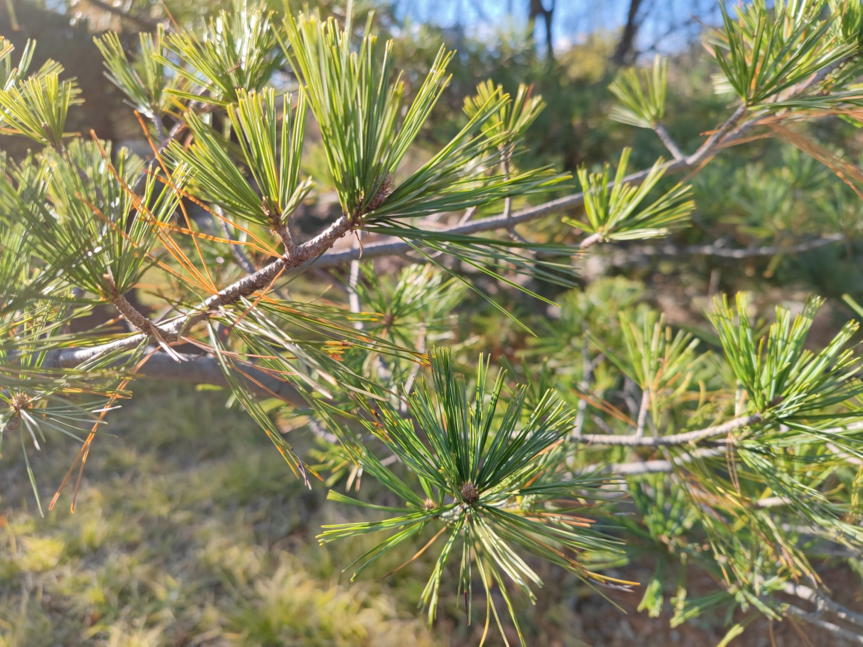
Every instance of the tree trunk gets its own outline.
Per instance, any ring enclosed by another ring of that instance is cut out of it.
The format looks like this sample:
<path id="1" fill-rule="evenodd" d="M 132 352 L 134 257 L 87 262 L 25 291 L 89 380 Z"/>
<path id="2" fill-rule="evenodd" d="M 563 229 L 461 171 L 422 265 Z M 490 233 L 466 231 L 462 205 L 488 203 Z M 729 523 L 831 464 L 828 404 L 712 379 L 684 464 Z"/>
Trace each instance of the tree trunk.
<path id="1" fill-rule="evenodd" d="M 637 33 L 639 25 L 636 19 L 642 0 L 630 0 L 628 15 L 621 37 L 615 52 L 612 57 L 612 61 L 617 65 L 622 65 L 628 62 L 634 51 L 634 43 Z"/>
<path id="2" fill-rule="evenodd" d="M 541 16 L 544 20 L 546 52 L 549 60 L 553 60 L 554 56 L 553 43 L 553 17 L 556 0 L 551 0 L 550 7 L 546 9 L 543 0 L 529 0 L 529 9 L 528 26 L 530 38 L 533 39 L 533 35 L 535 28 L 537 18 Z"/>

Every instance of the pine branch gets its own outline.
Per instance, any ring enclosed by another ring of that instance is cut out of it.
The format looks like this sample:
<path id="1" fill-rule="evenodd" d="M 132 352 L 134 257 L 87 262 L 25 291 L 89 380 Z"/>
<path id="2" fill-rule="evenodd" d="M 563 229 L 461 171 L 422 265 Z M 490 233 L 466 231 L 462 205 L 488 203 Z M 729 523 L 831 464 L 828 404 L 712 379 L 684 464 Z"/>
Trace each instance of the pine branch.
<path id="1" fill-rule="evenodd" d="M 102 0 L 85 0 L 95 7 L 129 21 L 137 25 L 145 30 L 151 30 L 156 29 L 159 23 L 136 14 L 129 13 Z"/>
<path id="2" fill-rule="evenodd" d="M 206 300 L 204 310 L 174 321 L 166 330 L 180 335 L 207 316 L 205 311 L 231 303 L 244 296 L 250 295 L 269 284 L 277 275 L 288 270 L 300 269 L 314 261 L 316 267 L 325 268 L 344 265 L 355 259 L 406 254 L 414 248 L 409 243 L 401 240 L 383 241 L 348 250 L 336 252 L 328 251 L 334 243 L 351 229 L 351 221 L 343 215 L 326 230 L 311 240 L 296 247 L 293 254 L 277 259 L 263 268 L 226 288 Z M 509 214 L 470 221 L 442 230 L 443 234 L 466 235 L 506 229 L 562 211 L 575 209 L 584 205 L 584 193 L 577 193 Z M 745 107 L 741 106 L 696 152 L 686 158 L 667 162 L 659 167 L 667 173 L 680 172 L 696 168 L 717 154 L 721 149 L 739 141 L 748 127 L 756 126 L 760 119 L 750 120 L 728 136 L 745 114 Z M 50 351 L 47 361 L 49 365 L 70 368 L 104 351 L 136 347 L 143 339 L 139 334 L 98 347 Z M 625 176 L 624 181 L 636 185 L 644 181 L 651 172 L 650 168 Z M 580 243 L 579 249 L 587 249 L 600 242 L 599 236 L 590 235 Z M 169 135 L 172 140 L 181 129 L 181 124 L 177 124 Z"/>
<path id="3" fill-rule="evenodd" d="M 716 426 L 673 435 L 652 437 L 640 437 L 636 435 L 608 435 L 584 434 L 573 437 L 573 441 L 585 444 L 612 446 L 642 446 L 651 447 L 681 445 L 697 442 L 726 435 L 738 429 L 760 423 L 763 419 L 761 414 L 755 413 L 748 416 L 737 418 Z"/>
<path id="4" fill-rule="evenodd" d="M 343 216 L 314 238 L 296 247 L 292 255 L 281 257 L 253 274 L 249 275 L 229 286 L 207 299 L 202 310 L 175 319 L 159 328 L 162 333 L 180 337 L 195 324 L 207 318 L 208 312 L 235 302 L 241 298 L 251 295 L 270 284 L 278 275 L 287 269 L 293 269 L 307 264 L 332 246 L 335 241 L 351 229 L 351 221 Z M 138 334 L 95 347 L 58 350 L 47 353 L 46 365 L 64 368 L 72 368 L 102 353 L 133 348 L 144 341 L 145 336 Z"/>
<path id="5" fill-rule="evenodd" d="M 441 229 L 440 233 L 446 235 L 470 235 L 507 229 L 553 214 L 578 209 L 584 205 L 584 193 L 580 192 L 512 213 L 460 223 L 452 227 Z M 717 154 L 724 148 L 742 140 L 743 131 L 725 137 L 746 112 L 739 109 L 695 153 L 682 159 L 669 161 L 658 167 L 666 173 L 677 173 L 696 169 Z M 362 250 L 355 249 L 326 253 L 316 262 L 316 266 L 324 268 L 342 265 L 361 256 L 365 259 L 383 256 L 403 256 L 414 249 L 411 245 L 401 240 L 391 239 L 365 245 Z M 624 177 L 624 182 L 637 186 L 647 178 L 652 169 L 645 169 Z M 583 251 L 602 241 L 600 236 L 591 235 L 581 241 L 577 247 Z M 752 126 L 757 125 L 759 118 L 746 123 Z M 609 181 L 609 188 L 615 184 Z"/>
<path id="6" fill-rule="evenodd" d="M 788 605 L 785 609 L 785 614 L 799 618 L 811 624 L 819 627 L 834 635 L 845 639 L 854 643 L 863 645 L 863 635 L 850 631 L 835 624 L 822 619 L 818 613 L 813 613 L 807 612 L 793 605 Z"/>
<path id="7" fill-rule="evenodd" d="M 713 458 L 724 455 L 728 451 L 724 448 L 702 448 L 687 453 L 681 456 L 668 460 L 659 459 L 616 464 L 609 465 L 606 470 L 612 474 L 627 477 L 632 477 L 658 473 L 668 473 L 674 471 L 674 467 L 679 467 L 698 459 L 707 458 Z"/>
<path id="8" fill-rule="evenodd" d="M 656 123 L 653 128 L 664 145 L 672 155 L 675 160 L 681 160 L 685 158 L 685 156 L 667 131 L 661 123 Z"/>
<path id="9" fill-rule="evenodd" d="M 710 256 L 731 259 L 741 259 L 762 256 L 772 256 L 780 254 L 797 254 L 827 246 L 844 240 L 844 236 L 840 234 L 831 234 L 791 245 L 774 245 L 740 248 L 727 248 L 717 243 L 705 245 L 676 246 L 669 244 L 658 246 L 651 245 L 636 247 L 614 254 L 613 262 L 616 266 L 636 263 L 651 257 L 661 256 L 665 257 L 694 256 Z"/>
<path id="10" fill-rule="evenodd" d="M 839 618 L 845 621 L 863 628 L 863 614 L 851 610 L 836 602 L 822 592 L 801 584 L 797 584 L 790 582 L 785 585 L 784 592 L 788 594 L 810 602 L 816 606 L 819 612 L 826 609 L 833 613 Z"/>

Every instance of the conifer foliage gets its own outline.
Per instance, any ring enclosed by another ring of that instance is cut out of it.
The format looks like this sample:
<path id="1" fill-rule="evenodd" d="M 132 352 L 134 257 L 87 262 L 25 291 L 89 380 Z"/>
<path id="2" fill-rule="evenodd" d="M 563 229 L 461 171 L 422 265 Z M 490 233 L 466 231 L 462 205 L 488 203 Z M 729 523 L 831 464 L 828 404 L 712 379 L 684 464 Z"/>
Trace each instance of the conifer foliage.
<path id="1" fill-rule="evenodd" d="M 546 562 L 607 596 L 639 595 L 642 610 L 656 616 L 670 603 L 676 625 L 719 607 L 729 615 L 728 643 L 758 616 L 803 620 L 863 642 L 862 617 L 830 599 L 819 578 L 818 561 L 837 555 L 859 571 L 863 537 L 863 410 L 853 321 L 822 346 L 809 335 L 822 300 L 812 297 L 799 314 L 780 307 L 771 322 L 757 320 L 747 295 L 718 299 L 699 330 L 676 331 L 624 279 L 605 279 L 567 291 L 554 303 L 534 290 L 536 282 L 572 286 L 581 259 L 593 246 L 664 237 L 687 224 L 695 208 L 691 178 L 713 157 L 763 129 L 839 114 L 853 121 L 863 98 L 863 10 L 859 1 L 759 0 L 728 13 L 708 38 L 717 68 L 717 90 L 733 97 L 728 115 L 689 156 L 665 131 L 668 62 L 658 59 L 648 71 L 623 70 L 610 88 L 619 103 L 610 116 L 631 126 L 655 130 L 673 157 L 629 174 L 630 149 L 623 150 L 615 171 L 581 168 L 576 177 L 524 163 L 525 136 L 545 104 L 530 88 L 481 83 L 448 139 L 431 151 L 421 135 L 448 83 L 455 54 L 442 47 L 424 78 L 408 79 L 398 72 L 391 42 L 379 44 L 372 20 L 364 27 L 306 11 L 281 15 L 245 3 L 210 20 L 201 32 L 159 28 L 130 53 L 112 33 L 97 39 L 107 74 L 137 113 L 153 148 L 148 160 L 65 126 L 81 100 L 78 87 L 57 61 L 32 69 L 33 42 L 19 52 L 0 38 L 0 133 L 28 139 L 35 148 L 24 158 L 0 157 L 0 424 L 3 442 L 21 442 L 38 506 L 35 452 L 67 437 L 80 444 L 66 481 L 76 482 L 97 437 L 139 376 L 177 377 L 226 387 L 308 487 L 331 487 L 329 500 L 369 515 L 323 528 L 318 540 L 352 547 L 360 535 L 373 534 L 377 541 L 351 565 L 353 577 L 427 563 L 429 576 L 418 601 L 433 622 L 443 595 L 462 597 L 468 624 L 478 617 L 484 642 L 492 625 L 528 645 L 522 600 L 533 600 Z M 458 337 L 453 314 L 471 291 L 535 336 L 522 369 L 496 370 Z M 299 222 L 318 185 L 334 189 L 342 214 L 311 233 Z M 559 320 L 524 320 L 495 301 L 501 287 L 549 303 Z M 320 445 L 307 456 L 287 441 L 276 422 L 298 416 Z M 308 289 L 307 272 L 343 270 L 345 299 Z M 626 568 L 646 553 L 656 557 L 656 572 L 648 582 L 631 581 Z M 82 332 L 79 324 L 98 304 L 112 307 L 116 320 Z M 707 573 L 716 589 L 703 595 L 687 592 L 695 573 Z M 386 493 L 372 503 L 359 486 L 364 475 L 378 481 Z M 838 191 L 821 206 L 838 214 L 856 199 Z M 406 269 L 379 272 L 375 258 L 402 256 Z M 148 314 L 126 297 L 136 288 L 158 307 Z M 564 227 L 540 225 L 541 219 L 565 211 Z M 838 215 L 838 240 L 856 230 Z M 676 593 L 667 600 L 671 570 L 676 571 Z M 668 179 L 679 171 L 690 172 L 681 184 Z"/>

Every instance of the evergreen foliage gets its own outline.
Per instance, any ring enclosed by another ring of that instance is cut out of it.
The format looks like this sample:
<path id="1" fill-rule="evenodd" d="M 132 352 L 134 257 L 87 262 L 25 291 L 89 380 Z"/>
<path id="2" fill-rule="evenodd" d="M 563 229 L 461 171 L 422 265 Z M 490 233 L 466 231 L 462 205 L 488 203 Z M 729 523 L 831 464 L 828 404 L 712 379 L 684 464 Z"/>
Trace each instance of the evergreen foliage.
<path id="1" fill-rule="evenodd" d="M 727 644 L 757 617 L 803 619 L 863 639 L 862 619 L 822 593 L 816 561 L 829 552 L 858 567 L 862 545 L 863 405 L 853 320 L 824 344 L 812 331 L 822 299 L 811 297 L 798 314 L 779 306 L 771 323 L 754 319 L 749 296 L 717 297 L 704 326 L 675 327 L 646 301 L 637 284 L 622 278 L 576 283 L 576 271 L 593 248 L 667 237 L 690 222 L 698 204 L 709 222 L 718 175 L 736 208 L 737 231 L 773 243 L 766 255 L 781 256 L 785 233 L 809 226 L 804 206 L 818 209 L 832 229 L 817 245 L 851 240 L 863 227 L 857 166 L 785 126 L 827 117 L 857 118 L 863 69 L 860 1 L 754 0 L 708 36 L 719 72 L 718 90 L 736 97 L 726 119 L 687 157 L 666 133 L 668 63 L 657 58 L 651 69 L 622 71 L 609 87 L 619 103 L 610 117 L 632 126 L 655 130 L 674 157 L 628 175 L 631 148 L 624 148 L 615 172 L 578 169 L 579 194 L 568 174 L 527 162 L 526 138 L 546 103 L 526 85 L 508 90 L 492 81 L 481 82 L 449 137 L 430 151 L 424 135 L 458 60 L 442 46 L 420 76 L 397 73 L 392 41 L 380 46 L 370 18 L 360 36 L 349 10 L 344 21 L 307 11 L 283 16 L 243 3 L 209 21 L 202 35 L 178 27 L 141 36 L 134 56 L 111 34 L 97 38 L 108 78 L 151 126 L 152 161 L 66 129 L 67 117 L 80 103 L 78 87 L 54 61 L 31 73 L 32 43 L 13 66 L 13 47 L 0 38 L 0 131 L 42 147 L 14 162 L 3 157 L 0 178 L 0 431 L 18 435 L 41 511 L 30 455 L 62 434 L 82 444 L 52 506 L 137 376 L 179 377 L 226 388 L 309 488 L 326 478 L 330 501 L 367 510 L 368 520 L 327 525 L 318 539 L 325 543 L 379 533 L 354 564 L 357 578 L 379 560 L 398 569 L 435 553 L 420 601 L 431 623 L 449 589 L 463 596 L 467 622 L 485 605 L 483 642 L 493 619 L 505 641 L 511 622 L 522 645 L 533 642 L 519 625 L 519 599 L 533 600 L 546 564 L 557 567 L 610 597 L 640 590 L 625 572 L 643 554 L 657 555 L 656 573 L 642 585 L 641 609 L 658 616 L 665 604 L 667 572 L 679 573 L 672 624 L 686 623 L 717 607 L 729 614 Z M 496 373 L 453 321 L 471 291 L 490 301 L 499 338 L 506 321 L 534 338 L 519 356 L 524 365 Z M 762 131 L 784 137 L 796 147 L 779 172 L 752 165 L 734 174 L 697 174 L 714 156 Z M 341 214 L 310 233 L 299 231 L 303 210 L 321 185 L 333 187 Z M 305 456 L 277 424 L 287 416 L 315 434 L 319 448 Z M 126 326 L 77 327 L 95 305 L 109 305 Z M 695 572 L 709 575 L 716 590 L 702 597 L 688 594 Z M 830 621 L 800 608 L 788 596 L 821 603 L 836 617 Z M 386 490 L 378 502 L 365 499 L 360 476 L 369 475 Z M 152 317 L 125 296 L 137 288 L 161 309 Z M 335 297 L 309 278 L 337 268 Z M 325 161 L 325 173 L 313 173 L 307 159 L 316 145 Z M 706 251 L 743 258 L 754 249 L 715 246 Z M 502 302 L 501 294 L 516 294 L 533 312 Z M 801 187 L 812 193 L 806 202 L 788 196 Z M 689 172 L 677 185 L 668 175 Z"/>

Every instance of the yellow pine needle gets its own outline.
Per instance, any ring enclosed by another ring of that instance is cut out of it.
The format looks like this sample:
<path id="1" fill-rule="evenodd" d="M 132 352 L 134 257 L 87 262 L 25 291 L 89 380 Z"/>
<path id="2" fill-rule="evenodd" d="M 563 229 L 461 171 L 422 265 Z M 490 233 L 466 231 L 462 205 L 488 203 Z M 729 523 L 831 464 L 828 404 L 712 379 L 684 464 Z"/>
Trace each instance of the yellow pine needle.
<path id="1" fill-rule="evenodd" d="M 417 559 L 448 529 L 445 525 L 432 537 L 433 538 L 408 560 L 386 574 L 377 581 L 381 582 L 408 565 Z"/>
<path id="2" fill-rule="evenodd" d="M 102 424 L 110 406 L 118 399 L 120 391 L 124 390 L 135 374 L 150 358 L 157 351 L 154 349 L 132 368 L 129 376 L 123 380 L 117 389 L 118 393 L 111 396 L 107 405 L 103 409 L 83 445 L 54 495 L 48 507 L 49 511 L 53 509 L 63 490 L 68 483 L 76 466 L 80 463 L 80 467 L 73 494 L 70 510 L 74 514 L 78 494 L 83 474 L 83 471 L 98 425 Z"/>
<path id="3" fill-rule="evenodd" d="M 209 284 L 177 245 L 167 236 L 159 236 L 163 243 L 171 255 L 192 274 L 196 277 L 204 289 L 214 294 L 218 293 L 210 276 Z M 136 192 L 125 183 L 116 171 L 101 143 L 92 131 L 90 131 L 106 163 L 107 168 L 132 200 L 135 207 L 139 213 L 148 214 L 151 219 L 155 220 L 141 201 Z M 179 204 L 185 213 L 185 209 L 180 200 Z M 171 185 L 172 189 L 176 190 L 175 186 Z M 164 169 L 164 163 L 160 161 Z"/>
<path id="4" fill-rule="evenodd" d="M 136 112 L 136 117 L 139 121 L 142 127 L 156 159 L 163 170 L 170 187 L 176 192 L 178 189 L 173 183 L 170 178 L 171 176 L 158 148 L 155 145 L 146 127 L 140 114 Z M 209 280 L 209 289 L 214 294 L 218 293 L 214 282 L 199 245 L 197 239 L 193 238 L 193 241 L 200 260 Z M 188 228 L 192 229 L 191 221 L 186 208 L 181 199 L 178 204 L 182 212 Z"/>

